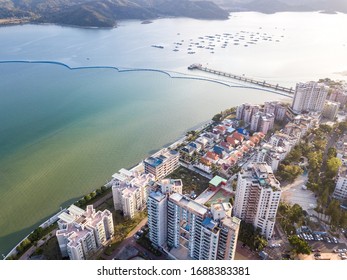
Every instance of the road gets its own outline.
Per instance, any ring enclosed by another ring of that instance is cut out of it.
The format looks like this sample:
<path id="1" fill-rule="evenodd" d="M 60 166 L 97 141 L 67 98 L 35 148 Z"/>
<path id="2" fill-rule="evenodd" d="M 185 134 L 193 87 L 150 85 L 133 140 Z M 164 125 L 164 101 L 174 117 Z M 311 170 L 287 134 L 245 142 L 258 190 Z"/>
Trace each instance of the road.
<path id="1" fill-rule="evenodd" d="M 98 199 L 95 203 L 94 201 L 93 206 L 95 209 L 101 205 L 106 201 L 111 198 L 112 198 L 112 191 L 100 199 Z"/>
<path id="2" fill-rule="evenodd" d="M 244 244 L 240 241 L 237 241 L 237 245 L 235 255 L 235 260 L 258 260 L 260 259 L 259 255 L 255 252 L 251 250 L 246 246 L 245 247 L 241 246 Z"/>
<path id="3" fill-rule="evenodd" d="M 329 136 L 325 150 L 323 156 L 323 162 L 325 162 L 326 161 L 329 148 L 334 147 L 335 147 L 336 144 L 339 137 L 338 134 L 333 131 Z M 326 168 L 326 165 L 324 164 L 322 164 L 321 171 L 324 172 Z"/>

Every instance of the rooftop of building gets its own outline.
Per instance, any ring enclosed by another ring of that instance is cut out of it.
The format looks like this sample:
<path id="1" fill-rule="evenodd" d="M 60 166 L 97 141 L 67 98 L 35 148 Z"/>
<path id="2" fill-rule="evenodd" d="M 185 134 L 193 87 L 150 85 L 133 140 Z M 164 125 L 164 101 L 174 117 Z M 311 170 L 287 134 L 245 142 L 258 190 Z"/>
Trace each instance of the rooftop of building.
<path id="1" fill-rule="evenodd" d="M 253 183 L 265 188 L 270 187 L 277 191 L 281 190 L 279 181 L 276 179 L 273 173 L 272 169 L 267 163 L 263 162 L 259 163 L 254 163 L 248 166 L 247 169 L 242 169 L 241 172 L 241 176 L 244 178 L 248 177 L 246 178 L 251 179 Z"/>
<path id="2" fill-rule="evenodd" d="M 68 208 L 68 212 L 72 215 L 76 216 L 80 216 L 84 214 L 85 212 L 86 211 L 82 209 L 73 204 Z"/>
<path id="3" fill-rule="evenodd" d="M 75 220 L 75 218 L 71 215 L 65 212 L 61 213 L 58 217 L 60 220 L 68 224 L 74 222 Z"/>
<path id="4" fill-rule="evenodd" d="M 347 175 L 347 166 L 343 165 L 339 168 L 338 176 L 339 175 L 341 177 L 345 177 L 346 179 Z"/>
<path id="5" fill-rule="evenodd" d="M 165 195 L 159 191 L 154 191 L 150 192 L 149 196 L 159 202 L 163 200 L 164 198 L 165 200 L 166 195 Z"/>
<path id="6" fill-rule="evenodd" d="M 104 219 L 104 217 L 108 217 L 112 216 L 111 212 L 109 210 L 99 211 L 96 212 L 92 205 L 88 205 L 87 208 L 87 210 L 85 216 L 87 220 L 89 226 L 95 227 L 98 223 Z"/>
<path id="7" fill-rule="evenodd" d="M 224 183 L 224 185 L 227 181 L 227 180 L 219 176 L 215 176 L 212 180 L 209 181 L 209 185 L 210 184 L 217 187 L 218 186 L 222 183 Z"/>
<path id="8" fill-rule="evenodd" d="M 222 223 L 224 227 L 225 226 L 234 230 L 238 230 L 237 229 L 240 225 L 241 224 L 241 220 L 236 217 L 233 216 L 233 217 L 226 216 L 226 217 L 222 219 Z"/>
<path id="9" fill-rule="evenodd" d="M 167 179 L 163 179 L 158 182 L 157 181 L 158 185 L 163 186 L 173 185 L 174 186 L 183 186 L 182 180 L 180 179 L 175 179 L 165 178 Z"/>
<path id="10" fill-rule="evenodd" d="M 165 151 L 161 151 L 159 155 L 148 157 L 150 158 L 145 159 L 145 163 L 146 163 L 154 167 L 156 167 L 160 165 L 167 160 L 174 156 L 178 156 L 178 152 L 175 150 L 167 150 Z"/>
<path id="11" fill-rule="evenodd" d="M 218 228 L 218 223 L 215 221 L 210 217 L 207 217 L 203 220 L 202 225 L 202 226 L 212 231 L 216 229 L 217 226 Z"/>
<path id="12" fill-rule="evenodd" d="M 92 233 L 92 230 L 80 225 L 76 224 L 68 224 L 67 228 L 66 229 L 57 231 L 57 235 L 63 235 L 67 237 L 68 237 L 69 242 L 68 245 L 72 247 L 76 247 L 80 242 L 80 241 L 84 239 L 87 235 Z"/>
<path id="13" fill-rule="evenodd" d="M 208 211 L 208 208 L 192 200 L 187 197 L 177 193 L 173 193 L 175 194 L 170 195 L 169 199 L 174 202 L 178 205 L 183 208 L 201 215 L 205 215 Z"/>

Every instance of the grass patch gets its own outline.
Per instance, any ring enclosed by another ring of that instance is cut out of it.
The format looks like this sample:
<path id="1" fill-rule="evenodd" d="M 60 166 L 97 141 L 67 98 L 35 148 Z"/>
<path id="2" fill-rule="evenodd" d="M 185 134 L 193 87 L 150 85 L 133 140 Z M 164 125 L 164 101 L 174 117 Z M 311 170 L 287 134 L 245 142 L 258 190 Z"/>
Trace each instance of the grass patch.
<path id="1" fill-rule="evenodd" d="M 157 248 L 153 247 L 152 242 L 144 235 L 138 240 L 136 242 L 143 247 L 152 253 L 156 256 L 161 256 L 162 254 Z"/>
<path id="2" fill-rule="evenodd" d="M 114 214 L 116 212 L 114 208 L 113 198 L 112 197 L 108 199 L 103 203 L 97 207 L 96 206 L 96 211 L 103 211 L 107 209 L 108 210 Z"/>
<path id="3" fill-rule="evenodd" d="M 40 251 L 41 251 L 42 255 L 44 255 L 45 259 L 50 260 L 61 260 L 63 259 L 61 254 L 58 242 L 56 237 L 53 237 L 43 244 L 40 248 L 36 249 Z"/>
<path id="4" fill-rule="evenodd" d="M 194 172 L 184 167 L 181 166 L 173 172 L 167 177 L 169 177 L 173 179 L 182 179 L 183 185 L 183 193 L 187 193 L 189 194 L 193 191 L 194 191 L 196 195 L 200 195 L 206 188 L 208 188 L 209 179 L 206 178 L 197 173 Z"/>

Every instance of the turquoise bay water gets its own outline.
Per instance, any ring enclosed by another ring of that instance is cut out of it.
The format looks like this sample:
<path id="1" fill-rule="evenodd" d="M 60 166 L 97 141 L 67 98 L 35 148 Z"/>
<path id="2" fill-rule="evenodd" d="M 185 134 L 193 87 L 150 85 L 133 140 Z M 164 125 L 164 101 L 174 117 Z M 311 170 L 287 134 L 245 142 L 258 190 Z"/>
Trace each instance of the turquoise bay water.
<path id="1" fill-rule="evenodd" d="M 237 89 L 203 81 L 172 79 L 164 74 L 147 72 L 135 72 L 119 73 L 115 70 L 106 69 L 80 70 L 72 71 L 60 66 L 41 64 L 0 64 L 0 118 L 2 122 L 0 129 L 0 252 L 5 253 L 19 241 L 22 237 L 46 218 L 59 210 L 59 206 L 66 206 L 84 194 L 103 184 L 114 172 L 123 167 L 130 167 L 143 159 L 150 153 L 177 139 L 186 131 L 210 119 L 216 112 L 243 102 L 257 102 L 284 98 L 271 93 L 246 89 Z"/>

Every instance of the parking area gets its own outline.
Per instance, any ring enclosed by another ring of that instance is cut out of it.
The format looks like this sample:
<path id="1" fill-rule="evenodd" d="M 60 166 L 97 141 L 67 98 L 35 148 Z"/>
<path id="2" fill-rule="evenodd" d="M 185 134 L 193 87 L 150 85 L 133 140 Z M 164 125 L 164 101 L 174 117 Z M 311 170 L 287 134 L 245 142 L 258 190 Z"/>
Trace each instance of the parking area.
<path id="1" fill-rule="evenodd" d="M 317 205 L 316 197 L 315 196 L 313 192 L 305 188 L 305 183 L 307 178 L 308 177 L 303 175 L 298 178 L 294 183 L 289 185 L 282 189 L 282 191 L 281 200 L 288 203 L 292 205 L 297 204 L 301 206 L 303 210 L 308 211 L 306 210 L 314 209 Z"/>

